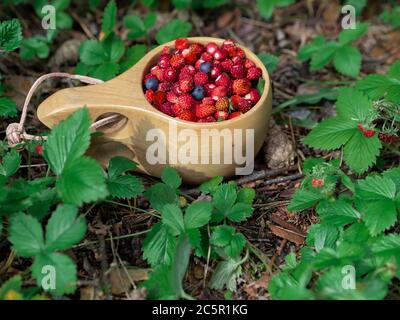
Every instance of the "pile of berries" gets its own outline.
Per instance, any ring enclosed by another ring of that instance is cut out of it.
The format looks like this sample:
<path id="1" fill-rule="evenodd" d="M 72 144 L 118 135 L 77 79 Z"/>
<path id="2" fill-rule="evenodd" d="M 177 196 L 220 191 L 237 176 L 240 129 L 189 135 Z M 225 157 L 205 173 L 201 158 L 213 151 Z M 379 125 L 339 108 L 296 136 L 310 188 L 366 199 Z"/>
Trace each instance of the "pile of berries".
<path id="1" fill-rule="evenodd" d="M 198 43 L 190 43 L 185 37 L 175 40 L 175 48 L 164 47 L 157 63 L 144 78 L 143 82 L 146 99 L 156 108 L 166 114 L 184 120 L 196 122 L 210 122 L 221 121 L 237 117 L 251 109 L 260 100 L 260 94 L 256 87 L 258 81 L 261 77 L 263 71 L 245 56 L 245 52 L 231 40 L 225 40 L 221 46 L 211 42 L 205 45 Z"/>

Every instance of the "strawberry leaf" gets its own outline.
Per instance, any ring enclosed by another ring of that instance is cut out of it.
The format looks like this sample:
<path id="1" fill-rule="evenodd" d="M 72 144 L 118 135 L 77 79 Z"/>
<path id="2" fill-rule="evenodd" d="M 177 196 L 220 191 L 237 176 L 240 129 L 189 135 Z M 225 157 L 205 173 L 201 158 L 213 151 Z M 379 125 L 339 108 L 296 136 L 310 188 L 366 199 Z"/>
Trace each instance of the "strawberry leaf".
<path id="1" fill-rule="evenodd" d="M 341 116 L 345 118 L 359 122 L 363 122 L 367 118 L 370 113 L 372 109 L 372 102 L 361 92 L 352 88 L 345 88 L 340 91 L 336 105 L 337 113 Z"/>
<path id="2" fill-rule="evenodd" d="M 357 77 L 360 71 L 361 65 L 362 56 L 360 52 L 357 48 L 350 46 L 346 45 L 346 46 L 338 48 L 335 52 L 333 59 L 333 64 L 336 70 L 341 73 L 348 76 L 353 77 Z"/>

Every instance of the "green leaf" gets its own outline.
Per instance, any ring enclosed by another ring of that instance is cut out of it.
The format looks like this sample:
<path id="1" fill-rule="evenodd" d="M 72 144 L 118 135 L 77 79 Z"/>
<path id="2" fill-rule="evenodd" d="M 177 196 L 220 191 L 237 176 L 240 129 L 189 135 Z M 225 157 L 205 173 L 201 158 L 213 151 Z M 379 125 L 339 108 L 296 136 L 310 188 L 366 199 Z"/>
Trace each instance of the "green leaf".
<path id="1" fill-rule="evenodd" d="M 225 261 L 221 261 L 217 266 L 210 280 L 209 284 L 210 288 L 220 290 L 225 287 L 231 291 L 236 291 L 236 285 L 237 278 L 242 274 L 241 262 L 233 259 L 230 259 Z"/>
<path id="2" fill-rule="evenodd" d="M 41 254 L 36 257 L 33 264 L 31 268 L 32 272 L 32 276 L 36 279 L 38 286 L 42 287 L 42 281 L 46 282 L 45 276 L 47 278 L 51 275 L 46 267 L 50 266 L 54 268 L 55 272 L 55 289 L 48 289 L 48 291 L 57 295 L 60 296 L 64 294 L 69 294 L 74 292 L 76 287 L 77 277 L 77 273 L 76 266 L 70 257 L 66 255 L 58 253 L 47 253 L 45 254 Z"/>
<path id="3" fill-rule="evenodd" d="M 129 16 L 125 16 L 123 22 L 125 27 L 129 29 L 128 38 L 131 39 L 136 39 L 141 37 L 145 35 L 146 33 L 146 29 L 144 24 L 140 17 L 131 15 Z"/>
<path id="4" fill-rule="evenodd" d="M 368 176 L 367 178 L 358 182 L 357 195 L 364 200 L 372 201 L 373 200 L 394 200 L 396 193 L 396 185 L 393 180 L 387 177 L 373 176 Z"/>
<path id="5" fill-rule="evenodd" d="M 106 81 L 110 80 L 115 77 L 118 73 L 119 69 L 119 65 L 116 63 L 109 62 L 105 62 L 100 65 L 96 66 L 90 73 L 90 76 Z"/>
<path id="6" fill-rule="evenodd" d="M 206 201 L 196 201 L 187 207 L 184 219 L 184 224 L 186 229 L 193 229 L 202 227 L 208 223 L 211 217 L 212 207 L 211 203 Z"/>
<path id="7" fill-rule="evenodd" d="M 156 12 L 151 12 L 144 16 L 143 21 L 144 26 L 146 30 L 148 30 L 152 28 L 155 24 L 157 19 L 157 15 Z"/>
<path id="8" fill-rule="evenodd" d="M 383 177 L 390 179 L 395 183 L 397 192 L 400 192 L 400 167 L 394 167 L 383 172 Z"/>
<path id="9" fill-rule="evenodd" d="M 173 5 L 178 9 L 182 9 L 189 8 L 191 6 L 192 2 L 192 0 L 172 0 Z"/>
<path id="10" fill-rule="evenodd" d="M 179 205 L 179 201 L 175 189 L 174 189 L 168 185 L 161 183 L 157 183 L 146 190 L 144 194 L 146 198 L 150 201 L 151 206 L 156 210 L 161 211 L 164 205 L 168 204 L 172 204 Z"/>
<path id="11" fill-rule="evenodd" d="M 340 117 L 333 117 L 325 120 L 318 124 L 304 139 L 304 143 L 316 148 L 324 150 L 331 150 L 336 149 L 347 143 L 359 130 L 357 128 L 357 122 Z"/>
<path id="12" fill-rule="evenodd" d="M 177 294 L 181 297 L 185 297 L 187 296 L 184 291 L 182 283 L 188 267 L 189 263 L 190 253 L 191 247 L 187 235 L 181 235 L 178 240 L 178 241 L 173 259 L 171 267 L 171 284 L 174 291 Z"/>
<path id="13" fill-rule="evenodd" d="M 124 199 L 131 199 L 136 197 L 141 194 L 145 190 L 141 182 L 137 177 L 130 175 L 123 176 L 119 176 L 107 181 L 108 190 L 112 196 L 117 198 Z"/>
<path id="14" fill-rule="evenodd" d="M 119 176 L 127 171 L 133 170 L 137 168 L 137 164 L 131 160 L 125 157 L 119 156 L 117 156 L 112 158 L 109 162 L 108 171 L 108 177 L 111 179 L 115 178 Z"/>
<path id="15" fill-rule="evenodd" d="M 79 50 L 80 56 L 81 61 L 85 64 L 89 66 L 92 66 L 101 64 L 106 61 L 106 55 L 105 50 L 103 46 L 99 41 L 95 40 L 86 40 L 82 42 Z"/>
<path id="16" fill-rule="evenodd" d="M 349 46 L 344 46 L 336 50 L 333 59 L 333 64 L 336 70 L 345 75 L 352 77 L 357 77 L 360 71 L 361 65 L 362 56 L 360 52 L 357 48 Z"/>
<path id="17" fill-rule="evenodd" d="M 58 175 L 62 173 L 66 165 L 81 157 L 84 154 L 88 147 L 90 142 L 90 131 L 89 133 L 90 122 L 89 113 L 86 107 L 75 112 L 65 120 L 63 120 L 53 128 L 49 135 L 44 148 L 44 154 L 49 163 L 51 169 Z"/>
<path id="18" fill-rule="evenodd" d="M 52 215 L 47 224 L 46 231 L 46 250 L 50 252 L 51 251 L 68 249 L 82 240 L 86 232 L 87 226 L 84 217 L 77 217 L 78 210 L 75 206 L 63 204 L 65 205 L 59 205 Z"/>
<path id="19" fill-rule="evenodd" d="M 400 60 L 397 60 L 396 62 L 391 65 L 388 71 L 388 76 L 389 76 L 395 79 L 400 80 Z"/>
<path id="20" fill-rule="evenodd" d="M 299 50 L 298 55 L 299 60 L 304 61 L 310 59 L 313 55 L 314 54 L 319 51 L 325 46 L 326 42 L 323 36 L 316 36 L 312 41 L 312 42 L 304 46 Z"/>
<path id="21" fill-rule="evenodd" d="M 237 202 L 245 203 L 251 205 L 253 202 L 256 195 L 255 191 L 253 188 L 249 188 L 245 187 L 246 188 L 241 188 L 237 195 Z"/>
<path id="22" fill-rule="evenodd" d="M 373 253 L 374 253 L 381 256 L 390 257 L 395 257 L 397 261 L 400 261 L 400 234 L 390 234 L 382 237 L 377 240 L 373 243 L 371 248 Z"/>
<path id="23" fill-rule="evenodd" d="M 358 39 L 366 33 L 368 29 L 368 24 L 366 23 L 357 23 L 355 29 L 346 29 L 340 32 L 338 39 L 340 45 L 347 45 Z"/>
<path id="24" fill-rule="evenodd" d="M 396 223 L 397 219 L 397 212 L 395 203 L 393 201 L 383 200 L 378 200 L 369 202 L 365 209 L 364 221 L 371 235 L 375 236 L 386 230 L 391 227 Z"/>
<path id="25" fill-rule="evenodd" d="M 222 247 L 227 246 L 230 242 L 232 238 L 232 237 L 235 233 L 235 228 L 227 225 L 219 225 L 221 226 L 214 227 L 211 235 L 210 242 L 212 244 L 216 246 Z"/>
<path id="26" fill-rule="evenodd" d="M 312 192 L 305 189 L 298 189 L 295 193 L 289 204 L 288 209 L 290 211 L 301 211 L 305 209 L 309 208 L 316 204 L 320 201 L 324 199 L 324 196 L 315 192 Z"/>
<path id="27" fill-rule="evenodd" d="M 99 163 L 93 159 L 88 157 L 81 157 L 68 163 L 61 174 L 58 181 L 56 183 L 56 190 L 62 200 L 66 203 L 74 204 L 79 206 L 85 203 L 94 201 L 105 198 L 108 194 L 107 188 L 104 177 L 103 171 Z"/>
<path id="28" fill-rule="evenodd" d="M 172 289 L 171 269 L 169 265 L 158 265 L 150 274 L 149 278 L 142 284 L 146 288 L 147 294 L 147 299 L 176 299 L 180 296 Z"/>
<path id="29" fill-rule="evenodd" d="M 332 203 L 327 203 L 327 207 L 324 208 L 324 210 L 317 210 L 318 214 L 320 215 L 321 221 L 324 224 L 336 227 L 338 227 L 357 222 L 361 217 L 360 213 L 352 207 L 352 205 L 342 200 L 338 200 Z"/>
<path id="30" fill-rule="evenodd" d="M 225 215 L 228 210 L 233 206 L 237 198 L 236 188 L 234 184 L 228 183 L 224 183 L 226 184 L 221 184 L 214 193 L 213 195 L 214 205 L 217 210 L 222 214 Z"/>
<path id="31" fill-rule="evenodd" d="M 396 86 L 400 89 L 400 84 L 396 84 L 390 81 L 390 80 L 386 75 L 378 74 L 373 74 L 367 76 L 361 80 L 357 82 L 356 87 L 357 89 L 362 91 L 370 97 L 371 99 L 376 100 L 382 97 L 384 97 L 391 88 L 396 88 Z"/>
<path id="32" fill-rule="evenodd" d="M 372 165 L 376 162 L 376 159 L 382 146 L 381 142 L 376 133 L 373 137 L 367 138 L 358 130 L 355 130 L 354 134 L 345 146 L 343 152 L 345 161 L 354 172 L 358 173 L 362 173 L 366 171 Z"/>
<path id="33" fill-rule="evenodd" d="M 268 19 L 272 16 L 273 10 L 273 1 L 267 0 L 258 0 L 256 1 L 257 7 L 257 9 L 259 13 L 263 18 Z"/>
<path id="34" fill-rule="evenodd" d="M 21 291 L 22 285 L 22 279 L 20 275 L 15 275 L 2 284 L 0 288 L 0 300 L 8 300 L 6 296 L 10 291 L 17 292 L 19 293 Z"/>
<path id="35" fill-rule="evenodd" d="M 165 167 L 162 172 L 161 179 L 164 183 L 168 185 L 172 188 L 174 189 L 178 189 L 182 182 L 182 180 L 178 172 L 174 169 L 170 167 Z"/>
<path id="36" fill-rule="evenodd" d="M 32 59 L 37 56 L 39 58 L 43 59 L 48 57 L 50 50 L 48 43 L 42 38 L 38 36 L 34 37 L 25 39 L 22 40 L 21 45 L 20 55 L 23 60 L 28 60 Z"/>
<path id="37" fill-rule="evenodd" d="M 245 220 L 250 217 L 253 211 L 253 209 L 251 205 L 246 203 L 236 203 L 225 213 L 226 217 L 232 221 L 236 222 L 240 222 Z"/>
<path id="38" fill-rule="evenodd" d="M 114 27 L 116 22 L 117 8 L 116 4 L 114 0 L 110 1 L 109 1 L 105 9 L 103 14 L 102 27 L 102 31 L 104 32 L 105 36 L 109 35 L 112 31 Z"/>
<path id="39" fill-rule="evenodd" d="M 172 204 L 167 204 L 161 209 L 162 217 L 162 223 L 167 226 L 173 235 L 176 236 L 181 234 L 185 232 L 185 226 L 181 209 L 177 206 Z"/>
<path id="40" fill-rule="evenodd" d="M 335 53 L 338 48 L 337 44 L 334 42 L 329 42 L 321 48 L 312 55 L 311 60 L 311 70 L 313 71 L 321 69 L 330 62 Z"/>
<path id="41" fill-rule="evenodd" d="M 186 37 L 187 37 L 192 28 L 192 27 L 191 23 L 187 22 L 177 19 L 173 19 L 159 30 L 156 35 L 156 40 L 160 45 L 173 40 L 177 38 Z"/>
<path id="42" fill-rule="evenodd" d="M 0 97 L 0 116 L 5 118 L 10 117 L 12 117 L 16 116 L 18 112 L 16 104 L 13 100 L 7 97 Z"/>
<path id="43" fill-rule="evenodd" d="M 246 239 L 242 233 L 237 233 L 232 236 L 232 237 L 229 245 L 224 248 L 224 251 L 226 255 L 232 258 L 238 257 L 239 255 L 242 251 L 246 244 Z"/>
<path id="44" fill-rule="evenodd" d="M 134 65 L 145 55 L 147 50 L 147 46 L 142 44 L 138 44 L 129 48 L 122 60 L 120 62 L 120 71 L 123 72 L 127 70 Z"/>
<path id="45" fill-rule="evenodd" d="M 166 265 L 170 265 L 172 261 L 175 250 L 177 239 L 171 234 L 163 223 L 159 222 L 154 225 L 144 241 L 142 248 L 143 252 L 143 256 L 148 262 L 152 267 L 162 264 Z"/>
<path id="46" fill-rule="evenodd" d="M 203 183 L 199 186 L 199 190 L 203 193 L 205 194 L 214 193 L 223 180 L 223 177 L 221 176 L 216 176 L 211 179 L 210 180 Z"/>
<path id="47" fill-rule="evenodd" d="M 337 228 L 329 225 L 321 224 L 315 224 L 310 227 L 309 232 L 307 238 L 307 244 L 310 246 L 314 246 L 317 252 L 321 251 L 324 248 L 335 248 L 335 243 L 338 237 L 338 232 Z"/>
<path id="48" fill-rule="evenodd" d="M 372 102 L 361 92 L 352 88 L 344 88 L 340 90 L 340 91 L 336 105 L 337 113 L 341 116 L 348 119 L 356 121 L 361 122 L 365 121 L 372 110 Z"/>
<path id="49" fill-rule="evenodd" d="M 118 62 L 119 60 L 123 55 L 125 51 L 125 47 L 123 42 L 121 38 L 114 33 L 112 31 L 102 42 L 103 48 L 108 61 L 114 63 Z"/>
<path id="50" fill-rule="evenodd" d="M 13 148 L 13 149 L 5 154 L 0 165 L 0 174 L 9 177 L 16 173 L 18 170 L 21 163 L 21 155 L 17 152 L 15 148 Z"/>
<path id="51" fill-rule="evenodd" d="M 22 40 L 22 36 L 21 25 L 18 19 L 13 19 L 11 20 L 7 20 L 0 23 L 0 51 L 12 51 L 16 49 L 20 46 Z"/>
<path id="52" fill-rule="evenodd" d="M 29 257 L 40 254 L 44 247 L 43 232 L 42 227 L 38 220 L 29 215 L 22 213 L 17 213 L 10 218 L 9 234 L 8 239 L 12 244 L 14 249 L 19 256 L 25 257 Z"/>
<path id="53" fill-rule="evenodd" d="M 277 69 L 279 62 L 279 57 L 271 54 L 263 53 L 261 53 L 257 55 L 258 57 L 264 65 L 270 74 L 271 74 Z"/>

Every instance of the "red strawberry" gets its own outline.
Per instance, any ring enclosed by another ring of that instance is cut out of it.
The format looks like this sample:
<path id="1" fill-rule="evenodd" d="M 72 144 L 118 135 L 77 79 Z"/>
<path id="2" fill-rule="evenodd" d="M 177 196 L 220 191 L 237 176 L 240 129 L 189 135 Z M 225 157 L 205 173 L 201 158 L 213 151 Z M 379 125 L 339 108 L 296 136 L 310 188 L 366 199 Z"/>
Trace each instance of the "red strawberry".
<path id="1" fill-rule="evenodd" d="M 229 119 L 233 119 L 240 116 L 242 113 L 237 111 L 229 114 Z"/>
<path id="2" fill-rule="evenodd" d="M 194 87 L 194 82 L 192 78 L 186 77 L 186 78 L 179 80 L 179 87 L 182 92 L 186 93 L 192 91 Z"/>
<path id="3" fill-rule="evenodd" d="M 182 109 L 178 104 L 173 104 L 171 108 L 174 115 L 175 116 L 177 117 L 183 110 Z"/>
<path id="4" fill-rule="evenodd" d="M 194 63 L 197 61 L 197 57 L 195 53 L 194 52 L 190 52 L 189 54 L 185 56 L 185 62 L 190 65 L 196 64 Z"/>
<path id="5" fill-rule="evenodd" d="M 183 50 L 189 47 L 189 43 L 188 39 L 184 38 L 179 38 L 175 40 L 175 47 L 179 50 Z"/>
<path id="6" fill-rule="evenodd" d="M 204 97 L 202 100 L 202 104 L 214 105 L 215 101 L 210 97 Z"/>
<path id="7" fill-rule="evenodd" d="M 178 104 L 182 109 L 187 110 L 191 109 L 194 103 L 194 101 L 192 95 L 187 93 L 185 93 L 178 97 Z"/>
<path id="8" fill-rule="evenodd" d="M 175 104 L 176 103 L 178 102 L 178 97 L 173 91 L 169 91 L 168 93 L 167 91 L 166 97 L 167 101 L 168 101 Z"/>
<path id="9" fill-rule="evenodd" d="M 213 59 L 213 55 L 207 52 L 203 52 L 202 56 L 201 54 L 201 59 L 205 61 L 212 62 L 214 58 Z"/>
<path id="10" fill-rule="evenodd" d="M 208 122 L 214 122 L 216 121 L 214 117 L 213 116 L 209 116 L 207 117 L 198 119 L 197 122 L 207 123 Z"/>
<path id="11" fill-rule="evenodd" d="M 158 89 L 160 91 L 166 92 L 170 90 L 172 86 L 172 83 L 168 82 L 163 82 L 159 84 Z"/>
<path id="12" fill-rule="evenodd" d="M 248 94 L 243 98 L 248 99 L 253 103 L 251 104 L 256 104 L 259 100 L 260 99 L 260 95 L 257 89 L 252 88 Z"/>
<path id="13" fill-rule="evenodd" d="M 199 43 L 194 43 L 190 45 L 189 50 L 197 56 L 199 56 L 204 50 L 204 46 Z"/>
<path id="14" fill-rule="evenodd" d="M 254 62 L 249 59 L 245 59 L 244 65 L 246 69 L 248 69 L 252 67 L 256 67 L 255 66 Z"/>
<path id="15" fill-rule="evenodd" d="M 168 68 L 166 67 L 170 66 L 170 60 L 171 56 L 168 54 L 161 54 L 159 58 L 158 63 L 157 63 L 159 67 L 164 68 Z"/>
<path id="16" fill-rule="evenodd" d="M 175 54 L 171 57 L 170 62 L 171 66 L 177 69 L 180 69 L 185 66 L 185 60 L 182 55 L 178 54 Z"/>
<path id="17" fill-rule="evenodd" d="M 234 47 L 235 47 L 235 44 L 234 40 L 230 39 L 227 39 L 223 41 L 222 48 L 226 50 L 229 48 Z"/>
<path id="18" fill-rule="evenodd" d="M 43 146 L 41 145 L 36 145 L 35 148 L 35 150 L 38 155 L 42 155 L 43 153 Z"/>
<path id="19" fill-rule="evenodd" d="M 207 94 L 207 95 L 211 95 L 212 91 L 216 86 L 216 85 L 212 83 L 208 83 L 204 85 L 204 88 Z"/>
<path id="20" fill-rule="evenodd" d="M 229 99 L 226 97 L 222 97 L 216 102 L 215 106 L 217 111 L 227 111 L 229 108 Z"/>
<path id="21" fill-rule="evenodd" d="M 362 124 L 360 122 L 357 126 L 358 129 L 363 133 L 364 133 L 364 129 Z"/>
<path id="22" fill-rule="evenodd" d="M 215 60 L 220 61 L 225 60 L 228 55 L 228 52 L 225 50 L 221 48 L 222 49 L 217 49 L 213 55 Z"/>
<path id="23" fill-rule="evenodd" d="M 166 46 L 164 46 L 162 50 L 161 55 L 165 54 L 169 54 L 170 52 L 170 47 Z"/>
<path id="24" fill-rule="evenodd" d="M 243 59 L 244 57 L 245 59 L 245 54 L 244 50 L 239 47 L 237 47 L 236 53 L 236 57 L 237 56 Z"/>
<path id="25" fill-rule="evenodd" d="M 215 80 L 215 84 L 218 86 L 222 86 L 229 87 L 231 82 L 230 78 L 229 77 L 226 73 L 222 73 L 222 74 L 218 76 Z"/>
<path id="26" fill-rule="evenodd" d="M 148 75 L 147 73 L 143 80 L 143 83 L 146 83 L 146 80 L 150 78 L 154 78 L 154 75 L 152 73 L 148 73 Z"/>
<path id="27" fill-rule="evenodd" d="M 245 78 L 246 74 L 246 70 L 244 66 L 241 64 L 237 64 L 239 65 L 233 65 L 230 71 L 231 75 L 235 78 L 238 79 Z"/>
<path id="28" fill-rule="evenodd" d="M 238 107 L 239 103 L 242 98 L 238 95 L 233 95 L 231 98 L 232 106 L 236 108 Z"/>
<path id="29" fill-rule="evenodd" d="M 216 43 L 212 42 L 211 42 L 207 44 L 205 48 L 208 53 L 212 55 L 217 51 L 218 47 Z"/>
<path id="30" fill-rule="evenodd" d="M 150 103 L 152 103 L 154 98 L 154 91 L 150 89 L 149 89 L 147 90 L 146 90 L 145 94 L 146 100 Z"/>
<path id="31" fill-rule="evenodd" d="M 229 113 L 226 111 L 216 111 L 214 115 L 215 119 L 217 119 L 217 121 L 220 121 L 227 120 L 229 116 Z"/>
<path id="32" fill-rule="evenodd" d="M 245 95 L 250 92 L 251 86 L 251 84 L 249 80 L 245 79 L 238 79 L 233 81 L 232 88 L 234 94 L 241 95 L 241 96 Z"/>
<path id="33" fill-rule="evenodd" d="M 155 76 L 158 80 L 162 82 L 163 81 L 164 81 L 163 75 L 164 73 L 163 69 L 158 66 L 155 66 L 150 69 L 151 74 Z"/>
<path id="34" fill-rule="evenodd" d="M 313 178 L 312 179 L 312 187 L 315 188 L 320 188 L 324 186 L 324 181 L 323 179 Z"/>
<path id="35" fill-rule="evenodd" d="M 375 132 L 374 130 L 370 129 L 366 130 L 365 130 L 363 134 L 364 134 L 365 137 L 369 138 L 374 136 Z"/>
<path id="36" fill-rule="evenodd" d="M 230 72 L 231 69 L 233 65 L 233 63 L 231 59 L 227 59 L 223 60 L 220 64 L 223 70 L 223 71 Z"/>
<path id="37" fill-rule="evenodd" d="M 211 69 L 210 74 L 211 78 L 217 78 L 222 72 L 222 67 L 220 65 L 216 64 L 215 63 Z"/>
<path id="38" fill-rule="evenodd" d="M 196 73 L 196 69 L 193 66 L 189 65 L 185 65 L 181 70 L 179 75 L 179 79 L 182 79 L 188 76 L 192 77 Z"/>
<path id="39" fill-rule="evenodd" d="M 162 106 L 160 105 L 165 102 L 166 98 L 166 94 L 164 92 L 160 91 L 156 91 L 154 94 L 153 102 L 156 107 Z"/>
<path id="40" fill-rule="evenodd" d="M 159 107 L 159 110 L 164 113 L 168 115 L 173 117 L 175 115 L 173 110 L 172 109 L 173 104 L 170 102 L 166 102 L 162 103 Z"/>
<path id="41" fill-rule="evenodd" d="M 196 115 L 191 111 L 187 110 L 183 110 L 183 111 L 179 113 L 178 118 L 183 120 L 190 121 L 196 121 Z"/>
<path id="42" fill-rule="evenodd" d="M 176 80 L 178 76 L 177 70 L 171 67 L 167 67 L 164 71 L 164 80 L 170 82 L 172 82 Z"/>
<path id="43" fill-rule="evenodd" d="M 183 92 L 181 91 L 179 87 L 179 83 L 177 82 L 173 84 L 172 89 L 173 93 L 178 96 L 182 94 Z"/>
<path id="44" fill-rule="evenodd" d="M 228 46 L 230 47 L 225 47 L 225 50 L 227 50 L 228 54 L 230 57 L 234 57 L 237 56 L 237 49 L 239 49 L 235 46 Z"/>
<path id="45" fill-rule="evenodd" d="M 211 105 L 199 104 L 201 105 L 197 105 L 195 109 L 196 116 L 199 118 L 204 118 L 209 116 L 215 113 L 216 109 L 215 110 L 215 106 Z"/>
<path id="46" fill-rule="evenodd" d="M 381 133 L 380 132 L 379 137 L 380 140 L 385 142 L 386 143 L 391 144 L 397 141 L 398 141 L 399 137 L 393 134 Z"/>
<path id="47" fill-rule="evenodd" d="M 256 67 L 250 67 L 247 71 L 247 76 L 246 76 L 248 80 L 256 80 L 260 78 L 262 74 L 262 70 L 260 68 Z"/>
<path id="48" fill-rule="evenodd" d="M 235 56 L 232 57 L 232 61 L 234 65 L 239 65 L 244 63 L 242 58 L 239 58 L 241 57 L 235 55 Z"/>
<path id="49" fill-rule="evenodd" d="M 246 113 L 248 111 L 252 108 L 252 104 L 251 101 L 243 98 L 241 98 L 238 105 L 238 110 L 242 112 L 242 113 Z"/>
<path id="50" fill-rule="evenodd" d="M 208 82 L 208 75 L 206 73 L 202 72 L 197 72 L 194 76 L 194 81 L 195 85 L 203 86 L 204 85 Z"/>
<path id="51" fill-rule="evenodd" d="M 226 87 L 221 86 L 217 86 L 212 90 L 211 95 L 212 98 L 217 101 L 219 98 L 226 97 L 228 94 L 228 88 Z"/>
<path id="52" fill-rule="evenodd" d="M 206 62 L 202 59 L 198 59 L 195 64 L 195 68 L 196 70 L 200 70 L 200 67 L 203 62 Z"/>

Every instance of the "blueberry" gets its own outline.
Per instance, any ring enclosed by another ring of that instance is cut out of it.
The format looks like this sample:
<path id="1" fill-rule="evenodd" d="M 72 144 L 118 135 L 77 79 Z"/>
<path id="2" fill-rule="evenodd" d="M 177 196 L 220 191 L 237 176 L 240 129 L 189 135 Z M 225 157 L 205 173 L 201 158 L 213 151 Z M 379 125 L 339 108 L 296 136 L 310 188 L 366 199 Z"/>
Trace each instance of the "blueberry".
<path id="1" fill-rule="evenodd" d="M 204 95 L 204 88 L 201 86 L 196 86 L 192 92 L 192 96 L 197 100 L 199 100 L 203 99 Z"/>
<path id="2" fill-rule="evenodd" d="M 210 62 L 203 62 L 200 66 L 200 71 L 205 73 L 209 73 L 211 70 L 211 66 Z"/>
<path id="3" fill-rule="evenodd" d="M 158 80 L 156 78 L 150 77 L 152 78 L 148 78 L 145 82 L 145 86 L 147 90 L 148 89 L 157 90 L 158 86 Z"/>

